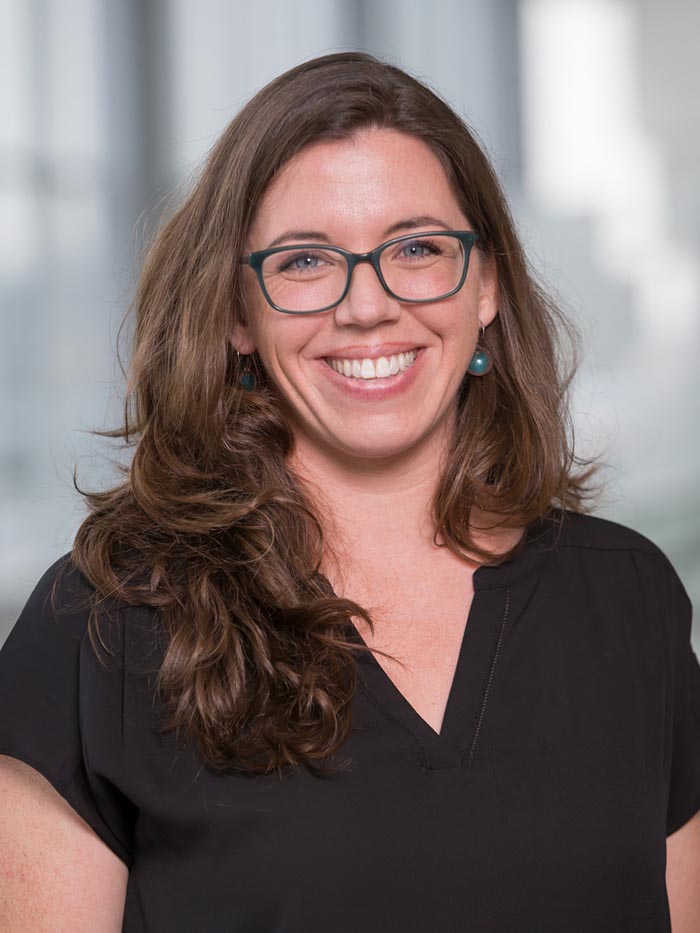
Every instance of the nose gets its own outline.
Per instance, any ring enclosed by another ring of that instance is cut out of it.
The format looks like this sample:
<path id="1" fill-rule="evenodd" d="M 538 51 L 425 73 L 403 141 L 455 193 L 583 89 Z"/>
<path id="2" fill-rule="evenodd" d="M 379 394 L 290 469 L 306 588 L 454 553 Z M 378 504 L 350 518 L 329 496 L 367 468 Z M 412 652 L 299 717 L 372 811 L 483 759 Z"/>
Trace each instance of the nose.
<path id="1" fill-rule="evenodd" d="M 368 261 L 360 261 L 354 267 L 349 286 L 348 292 L 342 302 L 335 308 L 335 316 L 337 324 L 354 325 L 362 327 L 372 327 L 384 321 L 396 320 L 400 314 L 400 304 L 386 292 L 375 270 Z"/>

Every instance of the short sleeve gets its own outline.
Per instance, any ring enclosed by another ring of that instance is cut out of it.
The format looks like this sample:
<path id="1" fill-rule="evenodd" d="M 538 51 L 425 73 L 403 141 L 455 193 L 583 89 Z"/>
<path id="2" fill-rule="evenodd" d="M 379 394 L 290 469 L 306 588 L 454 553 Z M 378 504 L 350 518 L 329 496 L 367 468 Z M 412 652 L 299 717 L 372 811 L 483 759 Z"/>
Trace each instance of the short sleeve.
<path id="1" fill-rule="evenodd" d="M 669 789 L 666 834 L 670 835 L 682 827 L 700 808 L 700 666 L 691 644 L 691 618 L 692 614 L 690 600 L 674 573 L 674 583 L 672 591 L 671 665 L 670 684 L 672 701 L 669 772 Z"/>
<path id="2" fill-rule="evenodd" d="M 120 758 L 120 727 L 123 682 L 121 648 L 123 637 L 117 620 L 109 627 L 108 650 L 97 657 L 88 635 L 90 587 L 67 555 L 51 567 L 40 580 L 0 651 L 0 754 L 19 759 L 42 774 L 107 845 L 130 868 L 135 808 L 100 764 Z M 101 719 L 102 727 L 98 741 L 104 747 L 95 747 L 94 735 L 88 744 L 83 727 L 88 707 L 90 720 Z"/>

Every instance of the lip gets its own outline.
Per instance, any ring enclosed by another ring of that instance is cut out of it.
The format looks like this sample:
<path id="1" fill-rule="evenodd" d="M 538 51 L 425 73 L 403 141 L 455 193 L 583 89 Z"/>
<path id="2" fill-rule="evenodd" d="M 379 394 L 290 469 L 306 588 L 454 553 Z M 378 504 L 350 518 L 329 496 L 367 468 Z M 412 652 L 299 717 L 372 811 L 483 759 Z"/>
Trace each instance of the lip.
<path id="1" fill-rule="evenodd" d="M 392 352 L 406 352 L 406 349 L 416 349 L 416 358 L 409 368 L 391 377 L 366 380 L 342 376 L 329 366 L 323 357 L 317 361 L 323 377 L 328 380 L 331 387 L 346 397 L 354 399 L 378 402 L 391 399 L 406 392 L 418 377 L 422 368 L 424 353 L 424 348 L 415 347 L 407 347 L 403 345 L 405 349 Z M 362 357 L 345 357 L 349 359 Z M 378 355 L 388 355 L 384 352 Z"/>
<path id="2" fill-rule="evenodd" d="M 389 343 L 364 347 L 355 345 L 343 348 L 334 349 L 323 354 L 319 359 L 356 359 L 361 360 L 365 358 L 375 360 L 383 356 L 387 358 L 392 355 L 396 355 L 414 350 L 418 353 L 424 348 L 421 344 L 401 343 Z"/>

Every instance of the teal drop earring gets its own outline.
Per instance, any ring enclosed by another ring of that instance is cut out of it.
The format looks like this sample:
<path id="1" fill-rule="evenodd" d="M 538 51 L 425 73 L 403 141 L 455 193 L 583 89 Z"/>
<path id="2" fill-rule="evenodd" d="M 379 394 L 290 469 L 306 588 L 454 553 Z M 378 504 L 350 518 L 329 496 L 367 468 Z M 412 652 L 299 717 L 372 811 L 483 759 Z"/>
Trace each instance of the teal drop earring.
<path id="1" fill-rule="evenodd" d="M 240 386 L 247 391 L 254 390 L 256 383 L 255 377 L 250 365 L 250 356 L 243 357 L 243 361 L 240 353 L 236 350 L 240 373 L 238 381 Z"/>
<path id="2" fill-rule="evenodd" d="M 477 342 L 472 358 L 468 366 L 467 371 L 470 375 L 477 376 L 483 376 L 492 370 L 493 360 L 488 350 L 483 347 Z M 485 328 L 480 322 L 480 340 L 484 340 Z"/>

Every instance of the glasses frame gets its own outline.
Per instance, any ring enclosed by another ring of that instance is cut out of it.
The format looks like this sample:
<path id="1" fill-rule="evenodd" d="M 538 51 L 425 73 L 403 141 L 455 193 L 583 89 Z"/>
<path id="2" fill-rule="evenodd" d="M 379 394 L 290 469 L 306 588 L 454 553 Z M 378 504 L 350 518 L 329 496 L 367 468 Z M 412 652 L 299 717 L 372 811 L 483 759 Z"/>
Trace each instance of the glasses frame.
<path id="1" fill-rule="evenodd" d="M 403 303 L 421 304 L 443 300 L 457 293 L 463 286 L 467 275 L 471 250 L 480 237 L 475 231 L 432 230 L 407 234 L 390 239 L 369 252 L 354 253 L 339 247 L 313 243 L 291 244 L 253 252 L 240 259 L 241 263 L 249 265 L 255 272 L 260 286 L 267 303 L 275 310 L 281 313 L 297 315 L 305 315 L 321 313 L 336 307 L 344 300 L 349 290 L 354 269 L 359 263 L 369 263 L 373 268 L 385 292 L 391 297 Z M 332 251 L 341 255 L 345 258 L 347 266 L 347 278 L 345 286 L 338 300 L 324 307 L 310 311 L 293 311 L 277 305 L 271 298 L 265 285 L 262 268 L 264 260 L 271 255 L 292 249 L 300 249 Z M 397 243 L 437 235 L 453 237 L 461 242 L 464 252 L 464 264 L 459 282 L 452 290 L 438 297 L 427 299 L 410 299 L 399 297 L 387 284 L 382 273 L 379 262 L 382 251 Z"/>

